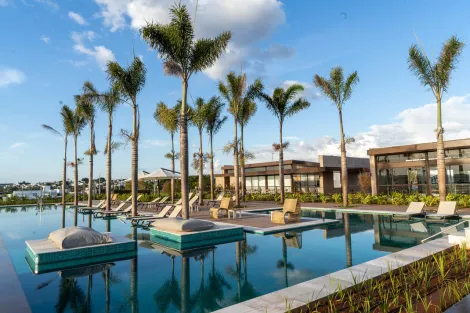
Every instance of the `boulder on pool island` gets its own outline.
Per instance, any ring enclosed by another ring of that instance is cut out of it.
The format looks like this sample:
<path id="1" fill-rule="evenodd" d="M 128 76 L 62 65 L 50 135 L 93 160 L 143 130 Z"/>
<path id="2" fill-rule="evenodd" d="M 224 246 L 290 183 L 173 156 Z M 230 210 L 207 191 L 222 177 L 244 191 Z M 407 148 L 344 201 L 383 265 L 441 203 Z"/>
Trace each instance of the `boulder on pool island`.
<path id="1" fill-rule="evenodd" d="M 73 248 L 90 246 L 102 244 L 109 243 L 113 241 L 111 237 L 105 234 L 98 232 L 93 229 L 86 227 L 79 227 L 70 227 L 59 229 L 50 233 L 48 239 L 54 243 L 58 249 L 68 249 Z"/>
<path id="2" fill-rule="evenodd" d="M 166 218 L 164 219 L 160 219 L 152 223 L 152 226 L 159 230 L 167 231 L 186 232 L 204 231 L 212 228 L 216 225 L 210 221 L 195 219 L 187 219 L 187 220 L 179 218 Z"/>

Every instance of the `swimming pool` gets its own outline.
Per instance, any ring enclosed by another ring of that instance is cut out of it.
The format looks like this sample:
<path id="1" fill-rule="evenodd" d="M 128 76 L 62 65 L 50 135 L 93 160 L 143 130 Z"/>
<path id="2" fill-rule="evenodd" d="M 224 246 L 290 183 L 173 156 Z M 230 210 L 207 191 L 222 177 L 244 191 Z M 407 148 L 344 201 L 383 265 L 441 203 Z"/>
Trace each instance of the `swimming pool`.
<path id="1" fill-rule="evenodd" d="M 225 244 L 194 251 L 184 255 L 164 248 L 152 242 L 148 231 L 130 227 L 130 223 L 115 219 L 111 220 L 95 219 L 90 215 L 78 215 L 78 225 L 90 226 L 101 232 L 109 230 L 116 234 L 138 239 L 138 252 L 136 258 L 112 263 L 102 267 L 100 271 L 83 271 L 82 276 L 54 272 L 38 275 L 32 273 L 25 259 L 25 240 L 44 238 L 53 230 L 61 227 L 62 207 L 50 206 L 41 211 L 36 207 L 0 208 L 0 235 L 3 239 L 30 306 L 33 312 L 186 312 L 212 311 L 308 280 L 406 248 L 419 244 L 420 240 L 440 231 L 444 224 L 428 224 L 421 220 L 393 222 L 390 216 L 367 214 L 341 214 L 333 212 L 324 212 L 326 218 L 339 219 L 339 223 L 321 226 L 315 229 L 264 236 L 247 233 L 244 241 Z M 73 226 L 74 209 L 65 209 L 65 226 Z M 322 211 L 304 210 L 302 216 L 321 217 Z"/>

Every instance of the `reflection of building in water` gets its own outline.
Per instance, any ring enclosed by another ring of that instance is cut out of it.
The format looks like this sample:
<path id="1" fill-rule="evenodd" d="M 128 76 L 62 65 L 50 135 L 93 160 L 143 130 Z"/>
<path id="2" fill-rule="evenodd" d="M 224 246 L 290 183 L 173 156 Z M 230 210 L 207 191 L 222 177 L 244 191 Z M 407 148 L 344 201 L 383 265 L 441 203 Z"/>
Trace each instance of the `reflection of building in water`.
<path id="1" fill-rule="evenodd" d="M 374 235 L 375 241 L 373 248 L 380 251 L 394 252 L 420 244 L 422 240 L 440 232 L 445 228 L 453 224 L 454 223 L 425 223 L 424 220 L 395 221 L 389 216 L 382 216 L 374 215 Z M 456 228 L 459 229 L 463 229 L 463 224 Z"/>

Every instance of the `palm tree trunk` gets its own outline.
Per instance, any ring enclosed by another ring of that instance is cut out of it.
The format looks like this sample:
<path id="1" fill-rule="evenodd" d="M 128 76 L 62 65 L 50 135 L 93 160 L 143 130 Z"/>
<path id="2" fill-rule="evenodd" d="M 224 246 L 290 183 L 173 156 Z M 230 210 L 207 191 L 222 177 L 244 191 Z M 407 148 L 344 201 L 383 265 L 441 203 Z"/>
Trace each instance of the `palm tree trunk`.
<path id="1" fill-rule="evenodd" d="M 174 141 L 174 134 L 175 133 L 171 132 L 171 141 L 172 147 L 171 154 L 172 152 L 171 165 L 171 169 L 174 173 L 175 169 L 175 160 Z M 171 202 L 174 203 L 174 192 L 175 182 L 173 178 L 171 180 Z"/>
<path id="2" fill-rule="evenodd" d="M 77 226 L 78 222 L 78 213 L 77 209 L 78 203 L 78 168 L 77 147 L 77 135 L 74 135 L 74 207 L 75 205 L 74 212 L 74 226 Z"/>
<path id="3" fill-rule="evenodd" d="M 106 173 L 106 210 L 111 210 L 111 189 L 112 161 L 112 116 L 109 116 L 108 123 L 108 133 L 107 152 Z"/>
<path id="4" fill-rule="evenodd" d="M 137 108 L 136 104 L 133 107 L 133 123 L 132 146 L 132 174 L 131 172 L 132 178 L 132 187 L 131 185 L 132 193 L 132 199 L 131 203 L 132 207 L 132 216 L 137 216 L 137 204 L 138 182 L 138 127 L 137 114 L 138 116 Z"/>
<path id="5" fill-rule="evenodd" d="M 61 225 L 63 229 L 65 226 L 65 215 L 66 195 L 66 188 L 67 158 L 67 153 L 68 139 L 67 134 L 65 134 L 64 145 L 64 161 L 63 166 L 62 187 L 62 223 Z"/>
<path id="6" fill-rule="evenodd" d="M 342 191 L 343 205 L 344 207 L 348 206 L 348 182 L 347 161 L 345 139 L 345 137 L 343 127 L 342 112 L 340 109 L 339 112 L 340 125 L 341 147 L 341 179 Z"/>
<path id="7" fill-rule="evenodd" d="M 236 243 L 236 260 L 237 280 L 237 285 L 238 301 L 241 302 L 241 242 L 239 241 L 237 242 Z"/>
<path id="8" fill-rule="evenodd" d="M 181 282 L 181 312 L 184 313 L 189 313 L 190 311 L 190 268 L 189 259 L 186 257 L 182 257 L 182 261 Z"/>
<path id="9" fill-rule="evenodd" d="M 203 169 L 204 165 L 202 145 L 202 129 L 200 129 L 199 132 L 200 141 L 199 158 L 199 199 L 198 201 L 199 205 L 203 205 Z"/>
<path id="10" fill-rule="evenodd" d="M 349 214 L 344 212 L 343 217 L 344 229 L 345 235 L 346 255 L 346 267 L 348 267 L 348 268 L 352 266 L 352 249 L 351 236 L 349 220 Z"/>
<path id="11" fill-rule="evenodd" d="M 236 207 L 240 207 L 239 192 L 239 165 L 238 146 L 237 125 L 238 125 L 236 117 L 234 117 L 234 169 L 235 189 L 235 195 L 236 199 L 235 203 Z"/>
<path id="12" fill-rule="evenodd" d="M 241 189 L 242 201 L 244 201 L 246 193 L 245 171 L 245 163 L 244 144 L 244 126 L 242 125 L 240 125 L 241 133 L 241 138 L 240 136 L 241 142 L 240 146 L 241 148 L 241 157 L 240 155 L 241 160 L 240 164 L 241 166 L 240 170 L 241 174 Z"/>
<path id="13" fill-rule="evenodd" d="M 282 252 L 283 256 L 284 270 L 285 286 L 287 289 L 288 285 L 288 274 L 287 267 L 288 263 L 287 252 L 286 240 L 285 237 L 282 237 Z"/>
<path id="14" fill-rule="evenodd" d="M 279 159 L 279 173 L 280 193 L 280 197 L 281 203 L 284 203 L 284 173 L 283 154 L 283 143 L 282 139 L 283 135 L 283 126 L 281 121 L 280 126 L 280 140 Z"/>
<path id="15" fill-rule="evenodd" d="M 94 144 L 93 146 L 94 140 L 94 128 L 93 124 L 90 124 L 90 148 L 89 153 L 90 151 L 89 160 L 89 172 L 88 201 L 88 207 L 92 207 L 93 187 L 93 162 Z"/>
<path id="16" fill-rule="evenodd" d="M 438 184 L 440 201 L 446 201 L 446 176 L 445 161 L 444 140 L 443 135 L 441 105 L 441 100 L 439 96 L 437 98 L 437 128 L 437 160 L 438 180 Z"/>
<path id="17" fill-rule="evenodd" d="M 210 132 L 209 137 L 210 141 L 210 186 L 211 200 L 214 200 L 214 163 L 213 156 L 214 158 L 213 151 L 213 134 L 211 130 Z"/>
<path id="18" fill-rule="evenodd" d="M 110 312 L 110 269 L 108 269 L 104 272 L 105 278 L 105 299 L 106 307 L 105 312 L 108 313 Z"/>
<path id="19" fill-rule="evenodd" d="M 187 107 L 187 83 L 186 79 L 183 79 L 182 84 L 182 101 L 180 123 L 180 160 L 181 182 L 182 215 L 183 219 L 189 219 L 189 203 L 188 194 L 189 190 L 188 179 L 189 168 L 188 167 L 188 142 L 187 121 L 187 117 L 186 113 Z"/>
<path id="20" fill-rule="evenodd" d="M 131 307 L 131 312 L 134 313 L 138 313 L 139 311 L 138 296 L 138 262 L 137 255 L 131 260 L 130 277 L 130 285 Z M 137 246 L 137 228 L 134 227 L 132 231 L 132 239 L 134 239 Z"/>

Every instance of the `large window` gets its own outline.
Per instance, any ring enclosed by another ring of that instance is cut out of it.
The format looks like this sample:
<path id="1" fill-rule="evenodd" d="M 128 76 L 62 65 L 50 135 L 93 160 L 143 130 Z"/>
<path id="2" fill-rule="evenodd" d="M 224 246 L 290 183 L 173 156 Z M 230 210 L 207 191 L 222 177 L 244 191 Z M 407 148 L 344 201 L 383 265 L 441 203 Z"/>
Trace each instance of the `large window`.
<path id="1" fill-rule="evenodd" d="M 333 171 L 333 184 L 334 188 L 341 188 L 341 172 L 339 171 Z"/>
<path id="2" fill-rule="evenodd" d="M 316 188 L 320 187 L 320 182 L 319 175 L 317 174 L 296 174 L 298 175 L 293 175 L 294 185 L 294 192 L 311 192 L 315 193 L 319 190 Z"/>
<path id="3" fill-rule="evenodd" d="M 388 193 L 396 191 L 407 192 L 426 192 L 426 172 L 424 167 L 415 167 L 411 168 L 400 168 L 382 169 L 378 171 L 378 187 L 380 193 Z"/>

